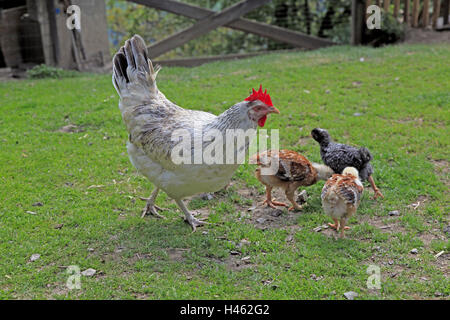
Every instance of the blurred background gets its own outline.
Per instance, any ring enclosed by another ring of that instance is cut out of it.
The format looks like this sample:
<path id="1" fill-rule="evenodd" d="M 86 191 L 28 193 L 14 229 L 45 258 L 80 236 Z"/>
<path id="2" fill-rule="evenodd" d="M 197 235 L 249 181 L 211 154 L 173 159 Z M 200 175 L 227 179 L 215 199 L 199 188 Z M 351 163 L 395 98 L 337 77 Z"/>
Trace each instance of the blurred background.
<path id="1" fill-rule="evenodd" d="M 267 1 L 261 0 L 256 8 L 242 14 L 238 19 L 244 28 L 231 26 L 236 20 L 168 49 L 163 46 L 149 51 L 158 53 L 155 57 L 161 64 L 172 65 L 192 66 L 211 61 L 245 57 L 276 50 L 308 50 L 330 45 L 346 44 L 380 46 L 401 41 L 412 42 L 449 42 L 449 0 L 277 0 Z M 194 26 L 200 19 L 192 16 L 204 17 L 214 13 L 218 13 L 245 0 L 181 0 L 177 1 L 135 0 L 131 1 L 117 0 L 20 0 L 12 1 L 0 0 L 0 75 L 15 76 L 38 65 L 44 65 L 73 70 L 108 72 L 111 68 L 111 57 L 129 37 L 139 33 L 150 46 L 155 46 L 169 37 L 170 41 L 177 43 L 176 33 Z M 368 30 L 365 23 L 368 16 L 365 8 L 375 4 L 381 8 L 381 30 Z M 72 16 L 66 10 L 72 5 L 77 5 L 80 9 L 81 30 L 69 29 L 66 20 Z M 259 1 L 247 0 L 254 3 Z"/>

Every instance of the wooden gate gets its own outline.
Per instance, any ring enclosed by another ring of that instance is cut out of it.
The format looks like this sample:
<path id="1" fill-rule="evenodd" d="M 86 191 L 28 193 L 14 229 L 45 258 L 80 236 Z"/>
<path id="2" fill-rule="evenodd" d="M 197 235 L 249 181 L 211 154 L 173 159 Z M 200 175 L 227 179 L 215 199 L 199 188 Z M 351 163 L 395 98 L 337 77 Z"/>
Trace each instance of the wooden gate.
<path id="1" fill-rule="evenodd" d="M 189 4 L 173 0 L 128 0 L 128 1 L 180 15 L 197 20 L 193 26 L 189 27 L 153 44 L 148 47 L 150 58 L 154 59 L 169 51 L 174 49 L 219 27 L 226 27 L 254 34 L 274 40 L 292 45 L 296 48 L 309 49 L 313 49 L 333 45 L 332 41 L 264 23 L 249 20 L 242 18 L 245 14 L 270 2 L 272 0 L 244 0 L 221 11 L 217 12 Z M 251 54 L 241 54 L 214 56 L 199 58 L 187 58 L 172 60 L 158 61 L 159 64 L 168 65 L 192 66 L 212 61 L 219 60 L 242 58 L 261 53 L 253 53 Z"/>

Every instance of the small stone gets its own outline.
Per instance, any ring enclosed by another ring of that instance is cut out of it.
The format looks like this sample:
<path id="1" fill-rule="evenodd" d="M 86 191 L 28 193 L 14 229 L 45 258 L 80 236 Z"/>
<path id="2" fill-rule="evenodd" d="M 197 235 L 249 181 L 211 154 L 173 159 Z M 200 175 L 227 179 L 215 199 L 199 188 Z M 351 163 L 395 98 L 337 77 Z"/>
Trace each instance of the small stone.
<path id="1" fill-rule="evenodd" d="M 201 195 L 202 200 L 206 200 L 208 201 L 213 199 L 215 197 L 210 193 L 205 193 Z"/>
<path id="2" fill-rule="evenodd" d="M 352 115 L 354 116 L 358 116 L 356 117 L 362 116 L 362 113 L 357 112 Z"/>
<path id="3" fill-rule="evenodd" d="M 54 226 L 54 229 L 60 229 L 65 225 L 61 223 L 62 224 L 58 224 Z"/>
<path id="4" fill-rule="evenodd" d="M 238 251 L 233 250 L 229 252 L 231 253 L 229 254 L 234 255 L 240 255 L 240 252 Z"/>
<path id="5" fill-rule="evenodd" d="M 25 212 L 32 215 L 36 215 L 38 213 L 31 211 L 27 211 Z"/>
<path id="6" fill-rule="evenodd" d="M 327 94 L 329 94 L 331 92 L 328 88 L 325 92 Z"/>
<path id="7" fill-rule="evenodd" d="M 267 220 L 264 218 L 258 218 L 256 221 L 261 224 L 262 224 Z"/>
<path id="8" fill-rule="evenodd" d="M 33 262 L 39 259 L 41 255 L 36 253 L 37 254 L 32 254 L 30 258 L 30 261 Z"/>
<path id="9" fill-rule="evenodd" d="M 247 209 L 247 211 L 250 211 L 248 212 L 253 211 L 256 209 L 256 206 L 253 206 Z"/>
<path id="10" fill-rule="evenodd" d="M 418 252 L 418 249 L 414 248 L 410 251 L 410 253 L 415 254 L 419 253 Z"/>
<path id="11" fill-rule="evenodd" d="M 435 293 L 436 298 L 437 297 L 439 297 L 443 295 L 441 292 L 437 291 Z"/>
<path id="12" fill-rule="evenodd" d="M 270 213 L 270 215 L 274 217 L 278 217 L 282 215 L 283 211 L 284 210 L 278 209 L 273 209 Z"/>
<path id="13" fill-rule="evenodd" d="M 319 226 L 315 228 L 314 227 L 313 231 L 318 232 L 320 232 L 322 230 L 322 226 Z"/>
<path id="14" fill-rule="evenodd" d="M 389 265 L 393 265 L 394 261 L 393 263 L 393 260 L 389 260 L 388 263 Z"/>
<path id="15" fill-rule="evenodd" d="M 354 298 L 358 296 L 358 293 L 351 291 L 344 293 L 344 296 L 349 300 L 354 300 Z"/>
<path id="16" fill-rule="evenodd" d="M 203 235 L 207 235 L 208 233 L 208 231 L 203 231 L 202 233 Z"/>
<path id="17" fill-rule="evenodd" d="M 88 276 L 89 277 L 95 275 L 96 271 L 95 269 L 89 268 L 84 271 L 80 273 L 84 276 Z"/>
<path id="18" fill-rule="evenodd" d="M 364 62 L 365 61 L 364 57 L 362 57 L 358 60 L 361 62 Z"/>
<path id="19" fill-rule="evenodd" d="M 391 216 L 399 216 L 399 211 L 398 210 L 395 210 L 391 211 L 388 213 L 390 217 Z"/>
<path id="20" fill-rule="evenodd" d="M 43 203 L 41 202 L 36 202 L 31 205 L 33 206 L 39 206 L 39 207 L 43 206 Z"/>
<path id="21" fill-rule="evenodd" d="M 242 258 L 241 257 L 241 261 L 248 263 L 250 262 L 249 259 L 250 261 L 250 256 L 246 256 Z"/>
<path id="22" fill-rule="evenodd" d="M 87 248 L 88 253 L 89 252 L 93 252 L 94 250 L 94 248 Z"/>

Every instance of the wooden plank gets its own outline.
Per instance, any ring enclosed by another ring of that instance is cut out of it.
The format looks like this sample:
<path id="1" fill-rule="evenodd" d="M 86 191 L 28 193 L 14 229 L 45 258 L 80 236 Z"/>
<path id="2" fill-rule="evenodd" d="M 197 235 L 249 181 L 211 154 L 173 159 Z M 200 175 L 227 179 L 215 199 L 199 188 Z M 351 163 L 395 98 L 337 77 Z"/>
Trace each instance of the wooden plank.
<path id="1" fill-rule="evenodd" d="M 219 61 L 229 60 L 244 59 L 265 54 L 282 53 L 289 52 L 298 51 L 298 48 L 293 50 L 286 50 L 264 51 L 250 53 L 221 55 L 201 57 L 196 57 L 184 58 L 165 60 L 157 60 L 153 62 L 162 66 L 166 66 L 193 67 L 212 62 Z"/>
<path id="2" fill-rule="evenodd" d="M 385 13 L 388 13 L 389 11 L 390 4 L 390 0 L 383 0 L 384 9 Z"/>
<path id="3" fill-rule="evenodd" d="M 410 22 L 410 17 L 409 19 L 410 11 L 410 0 L 405 0 L 404 11 L 404 23 L 408 25 Z"/>
<path id="4" fill-rule="evenodd" d="M 418 27 L 418 22 L 420 7 L 419 0 L 413 0 L 413 4 L 412 19 L 413 19 L 412 24 L 413 27 Z"/>
<path id="5" fill-rule="evenodd" d="M 227 27 L 249 33 L 255 34 L 259 36 L 286 43 L 290 44 L 296 47 L 301 48 L 313 49 L 321 47 L 333 45 L 334 43 L 329 40 L 312 36 L 299 32 L 259 22 L 247 20 L 247 19 L 240 18 L 225 25 Z M 214 12 L 214 11 L 189 4 L 171 0 L 162 1 L 158 0 L 129 0 L 130 2 L 134 2 L 143 5 L 151 7 L 198 20 L 204 19 Z"/>
<path id="6" fill-rule="evenodd" d="M 437 21 L 440 15 L 440 4 L 441 6 L 440 0 L 434 0 L 433 3 L 433 7 L 432 24 L 432 25 L 435 30 L 437 26 Z"/>
<path id="7" fill-rule="evenodd" d="M 364 28 L 363 28 L 365 13 L 365 3 L 361 0 L 353 0 L 352 2 L 352 6 L 351 35 L 351 40 L 353 45 L 358 45 L 362 43 L 362 36 Z"/>
<path id="8" fill-rule="evenodd" d="M 393 12 L 394 17 L 396 17 L 397 19 L 399 11 L 400 7 L 400 0 L 394 0 L 394 14 Z"/>
<path id="9" fill-rule="evenodd" d="M 422 21 L 422 27 L 425 28 L 428 26 L 429 22 L 429 0 L 424 0 L 423 6 Z"/>

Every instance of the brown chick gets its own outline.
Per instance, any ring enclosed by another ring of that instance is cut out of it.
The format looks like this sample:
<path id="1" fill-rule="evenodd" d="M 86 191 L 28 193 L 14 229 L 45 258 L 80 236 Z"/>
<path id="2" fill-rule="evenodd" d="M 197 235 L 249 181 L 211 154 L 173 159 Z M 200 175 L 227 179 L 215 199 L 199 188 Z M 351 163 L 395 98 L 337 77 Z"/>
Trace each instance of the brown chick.
<path id="1" fill-rule="evenodd" d="M 363 192 L 363 185 L 359 179 L 358 170 L 353 167 L 348 167 L 343 170 L 342 174 L 334 174 L 325 184 L 322 190 L 321 196 L 323 210 L 333 219 L 334 224 L 329 223 L 330 227 L 339 231 L 340 229 L 340 237 L 344 238 L 344 230 L 350 229 L 350 227 L 346 226 L 348 220 L 356 211 L 360 203 L 361 196 Z"/>
<path id="2" fill-rule="evenodd" d="M 287 199 L 293 204 L 288 210 L 301 210 L 303 206 L 298 205 L 294 198 L 296 190 L 301 186 L 309 186 L 314 184 L 319 180 L 327 180 L 334 173 L 332 169 L 327 166 L 310 162 L 306 157 L 294 151 L 288 150 L 279 150 L 278 155 L 273 151 L 269 150 L 255 155 L 253 158 L 256 162 L 258 166 L 255 173 L 257 178 L 266 188 L 266 199 L 264 203 L 273 208 L 277 206 L 289 206 L 286 204 L 272 200 L 271 192 L 274 187 L 279 187 L 283 189 Z M 279 159 L 276 173 L 271 175 L 263 175 L 264 171 L 260 170 L 270 166 L 271 161 Z"/>

